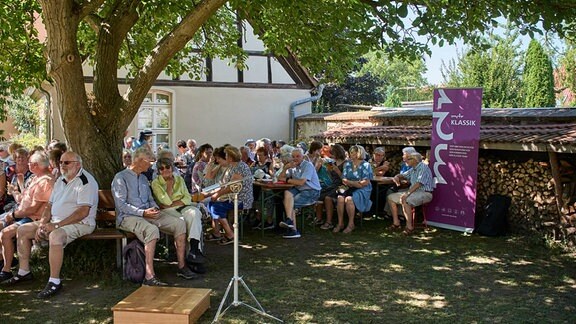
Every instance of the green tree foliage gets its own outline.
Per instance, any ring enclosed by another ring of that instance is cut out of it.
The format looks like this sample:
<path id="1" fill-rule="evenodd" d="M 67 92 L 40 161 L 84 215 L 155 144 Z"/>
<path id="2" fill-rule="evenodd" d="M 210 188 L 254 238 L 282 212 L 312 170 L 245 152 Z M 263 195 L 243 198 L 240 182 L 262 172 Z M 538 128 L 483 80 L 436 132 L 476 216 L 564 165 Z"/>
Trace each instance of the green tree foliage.
<path id="1" fill-rule="evenodd" d="M 525 107 L 555 107 L 554 79 L 551 60 L 540 43 L 536 40 L 532 40 L 529 45 L 526 55 L 523 77 L 523 88 L 525 96 Z"/>
<path id="2" fill-rule="evenodd" d="M 345 1 L 323 0 L 315 1 L 293 0 L 204 0 L 192 1 L 170 0 L 3 0 L 0 10 L 0 39 L 3 44 L 0 55 L 0 85 L 5 93 L 22 91 L 21 83 L 35 85 L 47 79 L 57 95 L 54 101 L 62 117 L 65 135 L 72 148 L 84 157 L 85 164 L 95 175 L 103 186 L 107 186 L 115 172 L 121 168 L 120 145 L 124 131 L 133 119 L 151 86 L 163 70 L 174 76 L 184 73 L 202 74 L 201 58 L 210 57 L 230 58 L 239 66 L 243 66 L 245 57 L 238 45 L 239 36 L 236 13 L 242 21 L 249 21 L 270 52 L 280 55 L 294 54 L 314 74 L 343 79 L 359 57 L 374 49 L 386 50 L 393 55 L 415 58 L 429 52 L 429 44 L 451 44 L 459 38 L 467 42 L 478 42 L 478 35 L 489 29 L 501 15 L 521 27 L 521 32 L 531 34 L 539 31 L 539 27 L 564 35 L 572 35 L 576 28 L 572 22 L 576 14 L 576 8 L 571 1 L 542 2 L 522 0 L 513 5 L 503 0 L 459 1 Z M 87 59 L 94 68 L 93 94 L 85 91 L 82 64 Z M 46 28 L 47 40 L 41 44 L 32 24 L 36 18 L 35 12 L 41 13 Z M 118 86 L 117 69 L 124 66 L 131 72 L 121 94 Z"/>
<path id="3" fill-rule="evenodd" d="M 383 51 L 372 51 L 363 57 L 367 60 L 359 70 L 359 76 L 369 72 L 374 76 L 382 80 L 384 85 L 384 91 L 389 85 L 396 89 L 395 93 L 399 101 L 420 101 L 432 99 L 432 89 L 428 87 L 428 83 L 424 76 L 427 70 L 424 59 L 420 57 L 413 59 L 405 59 L 397 57 L 392 57 L 387 53 Z"/>
<path id="4" fill-rule="evenodd" d="M 462 54 L 459 54 L 457 60 L 451 60 L 447 65 L 443 64 L 441 71 L 446 87 L 483 87 L 483 106 L 495 108 L 510 107 L 518 107 L 522 105 L 521 96 L 521 80 L 522 52 L 519 48 L 517 32 L 508 31 L 504 37 L 493 35 L 486 41 L 488 48 L 478 47 L 471 47 Z"/>
<path id="5" fill-rule="evenodd" d="M 384 83 L 381 79 L 374 77 L 370 72 L 360 76 L 348 75 L 342 83 L 331 83 L 327 84 L 320 99 L 316 104 L 314 108 L 314 112 L 337 112 L 346 110 L 338 107 L 339 104 L 358 105 L 363 105 L 370 106 L 380 104 L 386 98 L 382 90 Z"/>
<path id="6" fill-rule="evenodd" d="M 564 106 L 574 106 L 576 103 L 576 99 L 574 95 L 576 92 L 576 48 L 573 43 L 567 42 L 565 51 L 559 60 L 559 66 L 557 70 L 556 69 L 558 83 L 556 85 L 563 89 L 568 89 L 568 98 L 559 98 L 564 101 Z"/>
<path id="7" fill-rule="evenodd" d="M 36 102 L 29 97 L 21 97 L 8 101 L 8 115 L 14 120 L 14 124 L 17 130 L 21 133 L 30 133 L 38 137 L 38 129 L 40 125 L 40 111 L 42 104 L 41 102 Z"/>
<path id="8" fill-rule="evenodd" d="M 393 86 L 389 86 L 386 93 L 386 100 L 383 105 L 385 107 L 391 107 L 393 108 L 402 106 L 402 103 L 400 97 L 397 92 L 397 90 Z"/>
<path id="9" fill-rule="evenodd" d="M 397 88 L 404 87 L 422 87 L 428 85 L 424 75 L 427 71 L 424 61 L 421 57 L 411 60 L 406 60 L 398 58 L 394 58 L 382 51 L 372 51 L 364 56 L 366 62 L 363 64 L 358 73 L 362 75 L 369 72 L 374 76 L 380 79 L 386 84 Z"/>
<path id="10" fill-rule="evenodd" d="M 38 38 L 38 32 L 33 26 L 38 19 L 40 10 L 39 2 L 33 0 L 22 0 L 18 1 L 3 1 L 0 7 L 0 50 L 0 121 L 6 120 L 6 109 L 1 109 L 2 107 L 6 108 L 7 101 L 13 95 L 19 97 L 28 86 L 37 86 L 46 78 L 45 59 L 42 52 L 43 47 Z"/>

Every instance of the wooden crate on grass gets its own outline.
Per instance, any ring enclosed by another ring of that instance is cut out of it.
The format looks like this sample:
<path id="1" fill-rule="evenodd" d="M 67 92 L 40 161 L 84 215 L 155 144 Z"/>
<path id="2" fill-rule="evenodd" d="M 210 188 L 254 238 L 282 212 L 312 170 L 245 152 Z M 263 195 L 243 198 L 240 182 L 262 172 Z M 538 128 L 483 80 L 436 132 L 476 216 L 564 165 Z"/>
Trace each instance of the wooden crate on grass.
<path id="1" fill-rule="evenodd" d="M 185 288 L 171 287 L 155 287 L 143 286 L 111 308 L 114 314 L 114 323 L 168 323 L 172 324 L 187 323 L 194 323 L 210 306 L 210 289 Z"/>

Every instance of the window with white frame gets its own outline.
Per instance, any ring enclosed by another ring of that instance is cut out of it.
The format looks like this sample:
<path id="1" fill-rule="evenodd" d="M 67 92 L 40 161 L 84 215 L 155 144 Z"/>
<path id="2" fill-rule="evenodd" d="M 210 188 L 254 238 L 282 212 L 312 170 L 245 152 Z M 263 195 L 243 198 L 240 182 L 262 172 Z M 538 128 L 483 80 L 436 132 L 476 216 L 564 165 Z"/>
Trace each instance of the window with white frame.
<path id="1" fill-rule="evenodd" d="M 169 92 L 155 90 L 148 93 L 141 106 L 138 115 L 138 122 L 137 120 L 138 133 L 144 130 L 150 130 L 156 135 L 153 136 L 151 145 L 154 151 L 157 152 L 159 147 L 164 147 L 171 148 L 170 137 L 171 139 L 171 130 L 172 95 Z"/>

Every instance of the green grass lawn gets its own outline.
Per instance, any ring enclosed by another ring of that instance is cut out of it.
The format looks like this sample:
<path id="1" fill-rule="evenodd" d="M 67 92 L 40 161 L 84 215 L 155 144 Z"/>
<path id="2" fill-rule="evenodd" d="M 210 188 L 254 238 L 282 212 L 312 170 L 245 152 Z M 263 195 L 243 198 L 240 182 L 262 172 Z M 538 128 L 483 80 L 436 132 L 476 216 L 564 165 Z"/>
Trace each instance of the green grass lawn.
<path id="1" fill-rule="evenodd" d="M 496 322 L 501 323 L 536 323 L 547 322 L 574 323 L 576 319 L 576 257 L 547 248 L 536 240 L 524 237 L 489 238 L 438 229 L 427 232 L 420 231 L 412 238 L 387 230 L 388 221 L 366 221 L 350 235 L 336 234 L 318 229 L 313 232 L 307 227 L 302 239 L 286 240 L 269 232 L 262 238 L 259 231 L 247 231 L 240 246 L 240 274 L 263 307 L 271 314 L 289 323 L 419 323 L 423 322 L 450 323 Z M 69 270 L 78 258 L 67 259 L 63 292 L 49 301 L 34 299 L 35 295 L 46 283 L 46 258 L 36 259 L 36 280 L 13 287 L 0 287 L 0 322 L 53 323 L 112 323 L 111 307 L 136 289 L 138 285 L 121 281 L 118 273 L 79 274 Z M 159 277 L 174 286 L 208 288 L 213 289 L 210 309 L 200 319 L 201 323 L 211 323 L 233 272 L 233 246 L 219 246 L 208 242 L 209 271 L 202 279 L 186 281 L 176 277 L 176 266 L 172 262 L 158 261 L 156 266 Z M 272 321 L 243 307 L 233 307 L 223 316 L 222 323 L 251 323 Z M 239 300 L 255 305 L 241 287 Z M 113 260 L 113 245 L 109 244 L 110 254 Z"/>

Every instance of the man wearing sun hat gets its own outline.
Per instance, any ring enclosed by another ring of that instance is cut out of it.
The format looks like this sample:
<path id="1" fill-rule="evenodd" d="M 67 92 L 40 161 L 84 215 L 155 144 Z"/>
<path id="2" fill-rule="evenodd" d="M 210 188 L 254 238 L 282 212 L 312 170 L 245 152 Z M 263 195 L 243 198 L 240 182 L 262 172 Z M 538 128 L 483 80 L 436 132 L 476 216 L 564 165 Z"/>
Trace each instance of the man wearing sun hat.
<path id="1" fill-rule="evenodd" d="M 132 149 L 134 152 L 137 148 L 141 147 L 145 147 L 149 148 L 151 152 L 153 152 L 152 147 L 151 139 L 154 134 L 151 130 L 144 130 L 140 132 L 138 140 L 132 142 Z"/>

